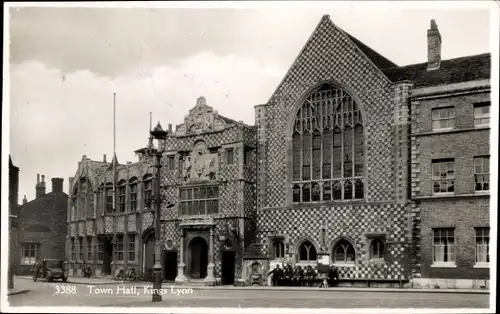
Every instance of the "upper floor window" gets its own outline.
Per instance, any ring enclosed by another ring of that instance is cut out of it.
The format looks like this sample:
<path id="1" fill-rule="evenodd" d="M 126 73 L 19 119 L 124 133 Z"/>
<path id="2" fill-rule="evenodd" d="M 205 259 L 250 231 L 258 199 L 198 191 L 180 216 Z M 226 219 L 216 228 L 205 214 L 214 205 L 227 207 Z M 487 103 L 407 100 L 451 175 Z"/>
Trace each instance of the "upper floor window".
<path id="1" fill-rule="evenodd" d="M 475 191 L 489 191 L 490 174 L 489 165 L 489 156 L 484 156 L 480 157 L 474 157 L 474 167 L 475 187 Z"/>
<path id="2" fill-rule="evenodd" d="M 303 262 L 316 261 L 317 259 L 317 254 L 316 249 L 312 243 L 308 241 L 304 241 L 299 247 L 299 262 Z"/>
<path id="3" fill-rule="evenodd" d="M 475 236 L 476 254 L 475 263 L 481 263 L 485 264 L 490 262 L 489 246 L 490 232 L 490 227 L 481 227 L 479 228 L 475 228 Z"/>
<path id="4" fill-rule="evenodd" d="M 480 103 L 474 104 L 474 126 L 488 126 L 490 121 L 490 102 L 482 102 L 484 103 Z"/>
<path id="5" fill-rule="evenodd" d="M 125 183 L 121 183 L 118 188 L 118 209 L 120 213 L 124 213 L 125 212 L 126 204 L 126 187 Z"/>
<path id="6" fill-rule="evenodd" d="M 89 198 L 88 216 L 89 217 L 93 217 L 94 215 L 94 201 L 95 195 L 91 187 L 90 186 L 88 190 Z"/>
<path id="7" fill-rule="evenodd" d="M 152 177 L 150 177 L 144 181 L 144 207 L 147 208 L 151 207 L 152 196 L 153 184 Z"/>
<path id="8" fill-rule="evenodd" d="M 348 241 L 344 239 L 341 239 L 335 246 L 333 249 L 333 259 L 335 263 L 345 263 L 350 264 L 355 262 L 355 251 L 353 245 Z"/>
<path id="9" fill-rule="evenodd" d="M 438 228 L 433 230 L 433 263 L 454 263 L 455 261 L 454 228 Z"/>
<path id="10" fill-rule="evenodd" d="M 432 109 L 432 130 L 440 130 L 453 129 L 455 126 L 455 108 L 453 107 L 444 107 L 442 108 L 438 108 Z"/>
<path id="11" fill-rule="evenodd" d="M 230 148 L 232 149 L 226 149 L 226 164 L 233 164 L 234 162 L 234 149 Z"/>
<path id="12" fill-rule="evenodd" d="M 181 215 L 208 215 L 218 213 L 218 209 L 219 205 L 218 201 L 219 199 L 219 191 L 217 186 L 204 186 L 198 187 L 184 188 L 180 190 L 180 209 Z"/>
<path id="13" fill-rule="evenodd" d="M 106 213 L 113 213 L 114 209 L 114 196 L 113 187 L 110 185 L 109 184 L 106 188 Z"/>
<path id="14" fill-rule="evenodd" d="M 246 165 L 250 165 L 251 163 L 251 152 L 252 152 L 250 148 L 245 148 L 244 153 L 244 164 Z"/>
<path id="15" fill-rule="evenodd" d="M 132 181 L 129 186 L 129 194 L 130 207 L 130 211 L 136 211 L 137 209 L 137 183 L 136 181 Z"/>
<path id="16" fill-rule="evenodd" d="M 168 155 L 167 158 L 167 169 L 168 171 L 172 171 L 175 170 L 175 156 L 173 155 Z"/>
<path id="17" fill-rule="evenodd" d="M 441 160 L 432 160 L 432 173 L 433 189 L 433 193 L 454 193 L 454 183 L 455 179 L 454 170 L 454 159 L 443 159 Z"/>
<path id="18" fill-rule="evenodd" d="M 364 132 L 362 116 L 358 106 L 349 94 L 343 90 L 325 84 L 309 96 L 298 111 L 295 120 L 292 137 L 292 184 L 293 202 L 308 202 L 338 200 L 359 199 L 364 198 Z"/>

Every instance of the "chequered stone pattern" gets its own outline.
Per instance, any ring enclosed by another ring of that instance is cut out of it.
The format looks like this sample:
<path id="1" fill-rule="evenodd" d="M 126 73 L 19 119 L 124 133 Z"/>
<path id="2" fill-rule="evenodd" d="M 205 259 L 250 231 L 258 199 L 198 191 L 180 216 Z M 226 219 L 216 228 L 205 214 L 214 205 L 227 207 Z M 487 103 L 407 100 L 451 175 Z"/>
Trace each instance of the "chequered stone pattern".
<path id="1" fill-rule="evenodd" d="M 123 233 L 125 229 L 125 225 L 124 227 L 125 221 L 125 217 L 122 215 L 117 217 L 114 220 L 115 226 L 114 231 L 119 233 Z"/>
<path id="2" fill-rule="evenodd" d="M 91 221 L 87 221 L 86 226 L 86 235 L 88 236 L 92 235 L 93 231 L 93 222 Z"/>
<path id="3" fill-rule="evenodd" d="M 127 230 L 130 232 L 135 232 L 137 228 L 136 227 L 136 215 L 134 214 L 128 216 Z"/>
<path id="4" fill-rule="evenodd" d="M 104 219 L 104 230 L 106 233 L 110 233 L 113 232 L 113 217 L 107 216 L 105 216 Z"/>
<path id="5" fill-rule="evenodd" d="M 281 83 L 263 110 L 257 110 L 259 132 L 264 133 L 265 141 L 264 147 L 260 146 L 261 139 L 258 140 L 262 155 L 258 161 L 266 164 L 259 172 L 267 180 L 259 184 L 265 184 L 265 203 L 258 208 L 286 206 L 287 198 L 290 188 L 287 183 L 287 142 L 285 136 L 289 136 L 285 121 L 289 120 L 292 109 L 310 88 L 325 80 L 332 80 L 347 86 L 361 102 L 359 105 L 364 112 L 367 155 L 365 156 L 367 172 L 367 201 L 385 201 L 394 199 L 395 190 L 392 123 L 394 102 L 394 89 L 390 81 L 361 53 L 344 33 L 333 24 L 329 18 L 324 18 L 315 31 L 302 52 Z"/>
<path id="6" fill-rule="evenodd" d="M 85 224 L 82 220 L 80 223 L 79 221 L 78 228 L 78 234 L 81 236 L 85 234 L 85 229 L 86 231 Z"/>
<path id="7" fill-rule="evenodd" d="M 255 200 L 256 198 L 256 185 L 252 183 L 245 183 L 243 187 L 244 199 L 244 213 L 245 217 L 254 218 L 256 218 L 256 209 L 257 211 L 256 204 Z"/>
<path id="8" fill-rule="evenodd" d="M 296 255 L 298 245 L 304 239 L 311 239 L 318 250 L 319 246 L 319 237 L 322 226 L 326 226 L 326 243 L 331 253 L 333 242 L 343 236 L 351 240 L 356 252 L 356 262 L 355 267 L 341 268 L 341 276 L 355 278 L 380 279 L 406 279 L 410 268 L 405 257 L 408 252 L 408 227 L 406 215 L 407 209 L 404 204 L 384 204 L 378 205 L 372 204 L 358 205 L 331 206 L 303 208 L 287 208 L 262 210 L 258 212 L 258 238 L 260 243 L 267 245 L 267 237 L 269 233 L 285 234 L 288 238 L 290 251 Z M 367 240 L 365 233 L 386 233 L 388 256 L 384 267 L 370 263 L 368 256 L 370 248 L 366 246 Z"/>
<path id="9" fill-rule="evenodd" d="M 149 227 L 153 226 L 154 218 L 153 213 L 149 212 L 142 214 L 142 226 L 141 231 L 143 231 L 147 229 Z"/>
<path id="10" fill-rule="evenodd" d="M 228 216 L 233 217 L 231 216 L 237 215 L 238 211 L 237 205 L 238 201 L 238 194 L 237 196 L 238 191 L 237 182 L 231 181 L 219 186 L 219 217 L 224 217 Z"/>
<path id="11" fill-rule="evenodd" d="M 169 240 L 173 240 L 174 247 L 171 249 L 175 249 L 179 250 L 180 236 L 180 230 L 178 221 L 168 221 L 162 224 L 163 233 L 162 231 L 162 241 L 165 242 Z"/>
<path id="12" fill-rule="evenodd" d="M 175 219 L 178 215 L 178 190 L 177 186 L 168 186 L 163 188 L 162 189 L 162 196 L 164 199 L 164 201 L 162 201 L 162 210 L 161 215 L 162 219 L 166 220 L 171 219 Z M 168 202 L 171 202 L 175 204 L 175 206 L 171 208 L 167 208 Z"/>

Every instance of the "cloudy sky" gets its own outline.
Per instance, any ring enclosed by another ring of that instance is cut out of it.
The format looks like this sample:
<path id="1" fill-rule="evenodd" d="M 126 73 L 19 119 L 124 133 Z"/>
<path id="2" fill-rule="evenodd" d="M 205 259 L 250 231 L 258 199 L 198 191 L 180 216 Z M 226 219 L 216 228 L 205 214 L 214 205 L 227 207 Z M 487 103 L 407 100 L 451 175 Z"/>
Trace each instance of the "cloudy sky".
<path id="1" fill-rule="evenodd" d="M 422 2 L 419 8 L 382 6 L 365 6 L 361 1 L 350 5 L 307 8 L 289 5 L 240 9 L 124 8 L 14 8 L 8 9 L 10 28 L 10 63 L 10 150 L 14 164 L 20 167 L 20 200 L 25 193 L 29 201 L 34 198 L 37 173 L 45 174 L 48 182 L 47 192 L 51 192 L 50 177 L 64 177 L 66 192 L 68 177 L 73 176 L 83 154 L 100 161 L 105 153 L 111 159 L 113 148 L 113 93 L 117 94 L 117 154 L 120 162 L 137 161 L 133 151 L 147 144 L 150 111 L 155 122 L 180 124 L 189 108 L 195 105 L 196 98 L 203 95 L 209 104 L 224 115 L 250 124 L 254 124 L 254 106 L 267 101 L 323 15 L 329 14 L 333 22 L 398 65 L 425 62 L 427 57 L 426 34 L 431 18 L 436 20 L 443 38 L 442 55 L 444 59 L 489 52 L 490 13 L 484 9 L 460 9 L 450 6 L 437 9 L 432 2 Z"/>

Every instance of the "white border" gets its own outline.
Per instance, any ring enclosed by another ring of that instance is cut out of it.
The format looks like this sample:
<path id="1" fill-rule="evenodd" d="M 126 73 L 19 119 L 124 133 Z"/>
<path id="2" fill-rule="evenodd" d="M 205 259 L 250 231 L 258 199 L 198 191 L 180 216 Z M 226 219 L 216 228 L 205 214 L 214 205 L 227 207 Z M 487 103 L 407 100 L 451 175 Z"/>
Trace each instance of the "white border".
<path id="1" fill-rule="evenodd" d="M 190 8 L 207 9 L 211 8 L 258 9 L 283 8 L 290 9 L 305 8 L 328 9 L 335 8 L 362 9 L 379 9 L 383 6 L 390 6 L 390 9 L 419 10 L 426 9 L 431 5 L 433 10 L 454 9 L 489 9 L 491 13 L 491 23 L 490 34 L 492 70 L 491 75 L 491 100 L 493 104 L 491 115 L 495 122 L 491 123 L 490 151 L 491 159 L 491 182 L 490 213 L 492 235 L 497 235 L 497 192 L 498 172 L 497 168 L 498 156 L 498 148 L 499 58 L 499 15 L 497 2 L 491 1 L 401 1 L 397 2 L 393 1 L 378 2 L 374 1 L 361 1 L 349 2 L 345 1 L 325 2 L 302 1 L 286 2 L 278 1 L 258 2 L 254 1 L 234 2 L 197 2 L 100 2 L 56 3 L 44 2 L 4 3 L 4 45 L 3 94 L 4 104 L 9 104 L 10 96 L 8 85 L 10 72 L 8 43 L 9 39 L 9 8 L 14 7 L 81 7 L 104 8 L 142 8 L 146 7 L 155 8 Z M 152 309 L 164 313 L 236 313 L 286 313 L 290 312 L 301 313 L 372 313 L 376 312 L 395 313 L 407 312 L 432 313 L 482 313 L 495 311 L 496 289 L 496 267 L 491 267 L 490 272 L 490 310 L 484 309 L 368 309 L 293 309 L 269 308 L 133 308 L 134 313 L 150 313 Z M 47 313 L 63 311 L 70 313 L 100 312 L 107 313 L 122 313 L 124 308 L 88 307 L 11 307 L 7 305 L 7 268 L 8 262 L 3 262 L 1 270 L 1 302 L 3 311 L 18 312 L 26 312 L 30 311 Z M 8 187 L 8 160 L 10 144 L 10 131 L 9 124 L 10 110 L 8 105 L 2 105 L 2 111 L 3 117 L 8 117 L 2 121 L 2 187 Z M 1 253 L 3 261 L 8 261 L 8 192 L 8 188 L 2 188 L 2 217 L 1 221 L 2 235 L 1 239 L 2 247 Z M 491 252 L 496 252 L 497 244 L 497 237 L 491 236 Z M 495 253 L 491 257 L 491 266 L 497 265 Z"/>

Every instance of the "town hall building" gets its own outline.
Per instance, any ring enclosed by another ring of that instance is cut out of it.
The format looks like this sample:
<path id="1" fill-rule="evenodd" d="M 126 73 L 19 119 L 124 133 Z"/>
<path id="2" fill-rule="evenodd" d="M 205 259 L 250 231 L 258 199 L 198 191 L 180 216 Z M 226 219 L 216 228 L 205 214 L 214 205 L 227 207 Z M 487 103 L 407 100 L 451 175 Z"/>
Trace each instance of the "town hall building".
<path id="1" fill-rule="evenodd" d="M 162 209 L 161 231 L 163 279 L 170 282 L 202 281 L 206 284 L 267 284 L 267 274 L 277 262 L 316 268 L 319 261 L 339 268 L 341 284 L 390 286 L 403 284 L 418 287 L 479 287 L 489 285 L 489 181 L 490 53 L 441 61 L 441 35 L 434 19 L 427 33 L 428 62 L 405 66 L 398 66 L 335 25 L 328 16 L 324 16 L 267 103 L 255 106 L 255 127 L 221 116 L 205 97 L 199 97 L 181 124 L 173 128 L 169 124 L 160 179 L 155 177 L 152 160 L 143 149 L 137 149 L 137 163 L 119 164 L 115 155 L 111 162 L 91 160 L 84 155 L 70 184 L 68 214 L 67 257 L 76 274 L 84 262 L 90 264 L 96 275 L 113 274 L 135 268 L 142 278 L 150 278 L 154 261 L 154 186 L 161 183 Z M 175 205 L 167 209 L 167 201 Z"/>

